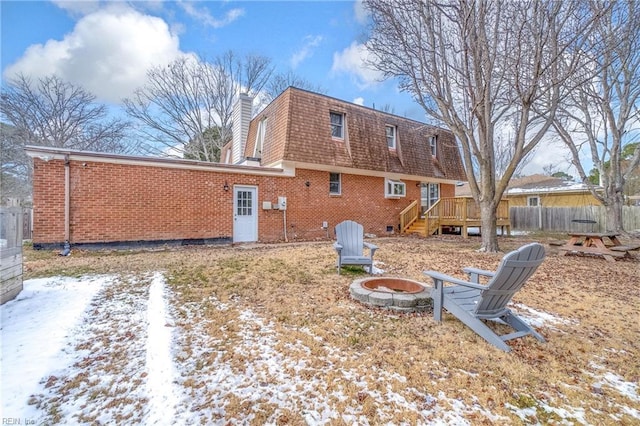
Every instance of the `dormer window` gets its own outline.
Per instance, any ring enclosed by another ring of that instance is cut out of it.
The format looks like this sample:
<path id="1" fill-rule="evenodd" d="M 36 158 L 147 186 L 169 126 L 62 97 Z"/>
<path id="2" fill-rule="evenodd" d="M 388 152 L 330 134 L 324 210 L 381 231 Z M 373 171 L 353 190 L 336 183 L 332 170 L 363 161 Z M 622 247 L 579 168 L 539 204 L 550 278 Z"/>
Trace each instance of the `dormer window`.
<path id="1" fill-rule="evenodd" d="M 344 139 L 344 114 L 334 112 L 330 112 L 331 132 L 333 138 Z"/>
<path id="2" fill-rule="evenodd" d="M 386 127 L 385 125 L 386 136 L 388 148 L 394 150 L 396 149 L 396 141 L 397 129 L 395 126 L 391 126 L 387 125 Z"/>
<path id="3" fill-rule="evenodd" d="M 429 139 L 429 144 L 432 156 L 436 156 L 437 154 L 437 136 L 430 136 Z"/>
<path id="4" fill-rule="evenodd" d="M 385 198 L 400 198 L 406 196 L 406 187 L 405 183 L 399 180 L 385 179 Z"/>
<path id="5" fill-rule="evenodd" d="M 267 118 L 263 118 L 265 119 L 260 120 L 258 124 L 256 140 L 253 157 L 257 158 L 261 158 L 262 149 L 266 132 Z"/>

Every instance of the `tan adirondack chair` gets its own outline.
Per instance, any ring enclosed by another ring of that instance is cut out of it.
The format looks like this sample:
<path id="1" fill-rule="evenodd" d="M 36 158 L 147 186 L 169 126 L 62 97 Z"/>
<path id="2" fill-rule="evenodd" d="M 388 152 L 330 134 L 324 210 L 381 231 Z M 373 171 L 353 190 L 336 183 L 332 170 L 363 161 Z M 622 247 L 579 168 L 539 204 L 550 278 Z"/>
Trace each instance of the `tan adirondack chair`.
<path id="1" fill-rule="evenodd" d="M 337 265 L 338 275 L 343 265 L 357 265 L 368 266 L 371 274 L 373 266 L 373 256 L 378 247 L 375 245 L 364 241 L 364 229 L 362 225 L 356 222 L 350 220 L 346 220 L 336 225 L 335 230 L 337 240 L 334 244 L 334 248 L 338 254 Z M 365 248 L 369 251 L 368 256 L 364 254 Z"/>
<path id="2" fill-rule="evenodd" d="M 545 256 L 544 246 L 537 243 L 531 243 L 507 254 L 503 258 L 495 272 L 486 271 L 474 268 L 466 268 L 462 269 L 470 276 L 470 281 L 465 281 L 434 271 L 424 271 L 424 274 L 432 278 L 434 282 L 432 293 L 434 304 L 434 320 L 441 321 L 443 308 L 456 317 L 487 341 L 500 349 L 509 352 L 511 348 L 504 342 L 516 338 L 531 335 L 540 341 L 545 343 L 545 339 L 530 326 L 512 312 L 507 306 L 515 293 L 520 290 L 542 262 Z M 499 335 L 483 321 L 486 320 L 500 320 L 513 328 L 515 332 L 503 335 Z M 486 285 L 480 284 L 481 275 L 490 278 Z M 445 282 L 454 284 L 454 286 L 444 286 Z"/>

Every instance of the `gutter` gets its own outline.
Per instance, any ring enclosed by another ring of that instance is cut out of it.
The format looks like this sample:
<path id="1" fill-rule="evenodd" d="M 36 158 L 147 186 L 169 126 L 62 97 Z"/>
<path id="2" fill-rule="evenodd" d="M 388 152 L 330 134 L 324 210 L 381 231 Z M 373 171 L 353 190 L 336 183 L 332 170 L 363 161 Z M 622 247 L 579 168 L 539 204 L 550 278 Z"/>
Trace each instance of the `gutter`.
<path id="1" fill-rule="evenodd" d="M 247 175 L 278 176 L 283 177 L 295 177 L 295 171 L 272 167 L 237 165 L 207 162 L 164 157 L 149 157 L 86 151 L 82 151 L 48 147 L 34 146 L 25 146 L 25 153 L 32 158 L 39 158 L 45 161 L 56 160 L 68 160 L 83 162 L 94 162 L 131 165 L 206 171 L 225 173 L 235 173 Z"/>

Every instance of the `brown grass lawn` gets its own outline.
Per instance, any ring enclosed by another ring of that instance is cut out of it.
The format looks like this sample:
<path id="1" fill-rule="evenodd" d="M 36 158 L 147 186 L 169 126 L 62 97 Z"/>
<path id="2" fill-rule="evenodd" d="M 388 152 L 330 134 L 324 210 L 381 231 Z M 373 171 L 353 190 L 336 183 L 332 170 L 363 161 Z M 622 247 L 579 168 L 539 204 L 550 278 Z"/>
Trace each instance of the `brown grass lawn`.
<path id="1" fill-rule="evenodd" d="M 113 273 L 123 276 L 148 276 L 151 271 L 163 271 L 167 280 L 176 330 L 181 336 L 176 363 L 197 360 L 184 369 L 181 384 L 194 399 L 189 409 L 195 413 L 214 403 L 219 391 L 208 382 L 222 362 L 230 371 L 244 371 L 266 357 L 281 361 L 280 376 L 294 382 L 286 389 L 298 389 L 291 399 L 323 401 L 337 416 L 328 423 L 393 424 L 427 424 L 434 421 L 457 423 L 461 418 L 472 424 L 638 424 L 640 420 L 640 399 L 637 386 L 640 380 L 640 259 L 623 259 L 612 263 L 599 258 L 573 256 L 559 257 L 555 248 L 546 244 L 547 258 L 522 291 L 514 297 L 515 311 L 527 314 L 528 308 L 550 316 L 537 328 L 549 342 L 542 344 L 530 336 L 510 341 L 511 354 L 495 349 L 446 312 L 442 324 L 434 322 L 430 313 L 404 314 L 368 308 L 349 298 L 349 283 L 365 274 L 354 267 L 337 276 L 331 241 L 289 244 L 185 248 L 157 251 L 73 252 L 71 257 L 58 257 L 55 253 L 26 250 L 25 278 L 50 276 Z M 494 270 L 503 255 L 476 252 L 480 240 L 447 236 L 424 239 L 415 237 L 375 239 L 377 266 L 387 276 L 404 277 L 426 282 L 422 270 L 436 270 L 465 279 L 460 268 L 470 266 Z M 240 392 L 226 392 L 224 415 L 211 411 L 198 419 L 202 423 L 251 418 L 251 423 L 298 424 L 314 422 L 294 408 L 284 409 L 273 401 L 273 394 L 245 400 Z M 502 251 L 509 251 L 537 237 L 508 237 L 500 240 Z M 266 386 L 275 375 L 266 368 L 258 373 Z M 631 391 L 621 392 L 615 381 L 631 384 Z M 404 398 L 401 403 L 388 395 Z"/>

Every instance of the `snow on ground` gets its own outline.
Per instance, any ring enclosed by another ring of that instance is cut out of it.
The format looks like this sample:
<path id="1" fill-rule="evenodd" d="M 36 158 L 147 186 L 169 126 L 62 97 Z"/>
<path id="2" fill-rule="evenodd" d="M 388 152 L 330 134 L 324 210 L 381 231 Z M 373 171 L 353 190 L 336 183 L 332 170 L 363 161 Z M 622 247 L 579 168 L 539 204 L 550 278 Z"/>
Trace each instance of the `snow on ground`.
<path id="1" fill-rule="evenodd" d="M 516 309 L 517 314 L 530 325 L 536 328 L 544 326 L 552 329 L 555 331 L 562 331 L 556 327 L 556 325 L 573 325 L 577 324 L 577 320 L 564 319 L 545 312 L 539 311 L 520 303 L 514 303 L 513 305 Z"/>
<path id="2" fill-rule="evenodd" d="M 319 425 L 335 422 L 369 425 L 358 401 L 348 398 L 345 391 L 347 386 L 375 403 L 380 418 L 391 418 L 394 409 L 415 413 L 427 424 L 470 424 L 469 418 L 482 418 L 498 423 L 509 421 L 476 404 L 467 405 L 440 392 L 434 395 L 422 390 L 406 387 L 406 377 L 375 368 L 346 367 L 349 355 L 331 346 L 307 329 L 294 330 L 309 336 L 318 346 L 312 348 L 300 340 L 282 346 L 281 336 L 272 323 L 262 318 L 252 310 L 233 301 L 224 304 L 215 299 L 172 306 L 173 295 L 160 272 L 144 277 L 93 276 L 76 279 L 60 277 L 25 281 L 23 293 L 1 307 L 2 403 L 0 417 L 43 423 L 158 424 L 239 423 L 260 419 L 272 424 L 288 413 L 301 414 L 308 424 Z M 633 401 L 639 401 L 637 385 L 629 383 L 594 364 L 592 374 L 597 385 L 610 387 Z M 527 311 L 528 320 L 536 324 L 563 324 L 565 320 L 518 305 L 518 309 Z M 584 420 L 582 409 L 552 407 L 540 401 L 539 407 L 565 418 Z M 213 336 L 208 330 L 214 325 L 203 312 L 213 308 L 224 317 Z M 275 413 L 266 419 L 260 418 L 266 405 Z M 519 416 L 526 419 L 528 409 L 511 408 Z M 634 418 L 640 418 L 636 410 L 620 407 Z M 231 411 L 232 404 L 240 404 L 242 410 Z M 242 412 L 243 418 L 233 418 L 233 412 Z"/>
<path id="3" fill-rule="evenodd" d="M 26 403 L 31 395 L 38 392 L 40 380 L 47 376 L 49 372 L 68 365 L 73 355 L 74 348 L 70 346 L 71 332 L 83 315 L 88 304 L 95 295 L 112 277 L 93 277 L 84 279 L 62 278 L 53 278 L 29 280 L 24 283 L 24 289 L 16 298 L 1 307 L 1 342 L 0 351 L 2 355 L 1 372 L 2 418 L 37 418 L 37 412 Z"/>
<path id="4" fill-rule="evenodd" d="M 172 342 L 172 320 L 168 311 L 165 295 L 166 289 L 163 274 L 155 273 L 149 291 L 149 297 L 147 313 L 148 329 L 146 352 L 146 361 L 148 377 L 147 384 L 147 392 L 149 396 L 149 411 L 148 424 L 164 424 L 169 419 L 173 418 L 177 399 L 176 393 L 178 392 L 173 385 L 176 375 L 171 352 Z"/>

